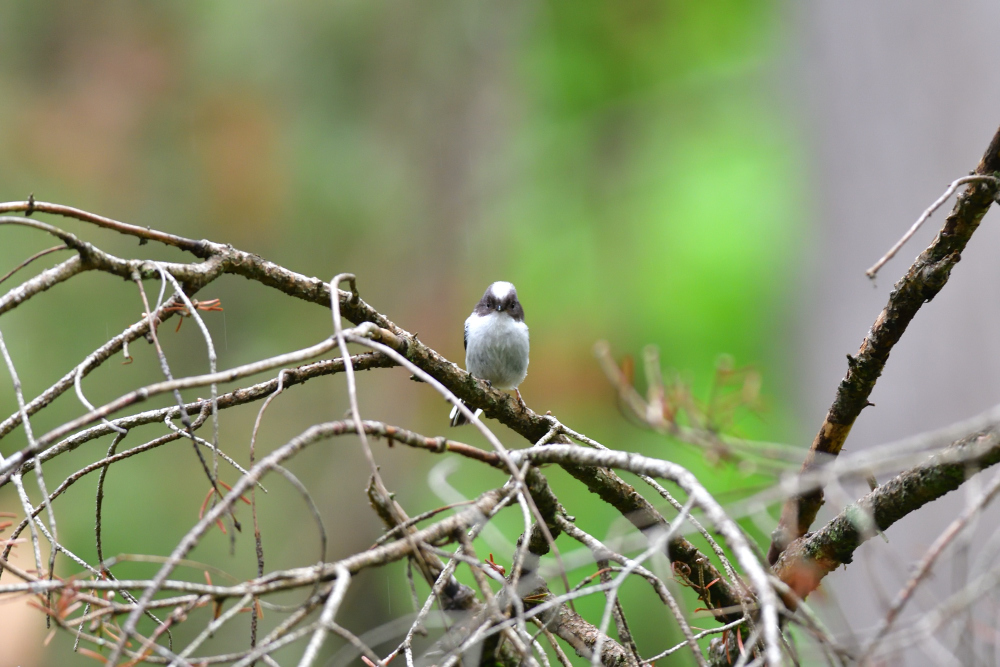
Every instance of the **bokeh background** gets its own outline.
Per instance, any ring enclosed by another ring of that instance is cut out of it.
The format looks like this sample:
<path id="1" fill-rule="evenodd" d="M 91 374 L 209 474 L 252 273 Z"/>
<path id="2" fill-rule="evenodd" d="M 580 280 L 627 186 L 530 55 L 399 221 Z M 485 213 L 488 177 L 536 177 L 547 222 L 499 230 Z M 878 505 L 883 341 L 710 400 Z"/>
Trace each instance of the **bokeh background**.
<path id="1" fill-rule="evenodd" d="M 736 417 L 735 434 L 808 445 L 846 364 L 884 302 L 891 283 L 934 232 L 929 228 L 887 268 L 874 289 L 862 274 L 951 180 L 972 169 L 1000 120 L 994 32 L 1000 8 L 986 0 L 951 6 L 931 1 L 782 3 L 735 0 L 543 3 L 277 2 L 82 3 L 15 1 L 0 5 L 0 200 L 36 197 L 190 237 L 228 242 L 310 276 L 353 271 L 364 299 L 446 356 L 462 361 L 461 323 L 488 283 L 502 278 L 516 283 L 533 337 L 525 400 L 613 447 L 668 457 L 692 468 L 722 499 L 734 498 L 762 481 L 745 470 L 707 464 L 699 453 L 628 424 L 593 356 L 594 342 L 607 339 L 616 356 L 640 356 L 647 343 L 702 396 L 722 354 L 763 377 L 763 404 Z M 847 447 L 859 448 L 963 418 L 996 402 L 998 381 L 996 232 L 992 213 L 944 293 L 922 313 L 898 349 Z M 1 328 L 29 395 L 34 396 L 143 312 L 135 287 L 97 275 L 83 276 L 4 316 Z M 105 553 L 167 553 L 195 519 L 207 487 L 189 445 L 177 443 L 113 468 L 107 482 Z M 239 278 L 225 278 L 198 296 L 222 299 L 225 312 L 207 314 L 223 368 L 309 344 L 329 334 L 329 311 L 290 300 Z M 836 574 L 818 600 L 836 631 L 862 630 L 878 617 L 880 587 L 893 594 L 910 560 L 936 535 L 956 506 L 941 503 L 889 532 L 890 542 L 866 545 L 865 564 Z M 362 495 L 368 471 L 354 440 L 342 439 L 304 453 L 291 467 L 313 492 L 332 537 L 327 559 L 368 547 L 380 529 Z M 361 376 L 362 413 L 436 436 L 446 428 L 447 405 L 398 369 Z M 295 492 L 275 481 L 260 511 L 269 569 L 309 564 L 318 558 L 316 534 Z M 340 417 L 347 407 L 341 378 L 315 381 L 274 401 L 261 428 L 259 451 L 269 451 L 316 421 Z M 72 639 L 60 633 L 45 647 L 42 617 L 20 601 L 0 604 L 0 666 L 91 664 L 67 653 Z M 411 515 L 450 501 L 444 484 L 428 482 L 433 456 L 377 446 L 385 480 Z M 401 567 L 358 578 L 347 627 L 370 628 L 410 607 Z M 93 560 L 93 480 L 84 480 L 58 504 L 61 538 L 82 556 Z M 84 382 L 93 403 L 160 377 L 151 350 L 142 345 L 128 367 L 112 362 Z M 191 555 L 243 578 L 254 572 L 252 535 L 244 531 L 230 557 L 228 537 L 215 533 Z M 550 473 L 564 504 L 576 506 L 581 525 L 601 535 L 621 529 L 612 513 L 555 470 Z M 161 334 L 176 373 L 205 372 L 204 343 L 192 324 Z M 68 221 L 58 224 L 121 256 L 188 258 Z M 51 243 L 34 232 L 0 227 L 0 273 Z M 256 405 L 223 415 L 223 448 L 244 463 Z M 471 495 L 502 481 L 498 474 L 461 462 L 447 480 L 456 493 Z M 653 654 L 676 640 L 660 617 L 631 619 L 641 647 Z M 103 453 L 99 441 L 45 467 L 53 480 Z M 34 428 L 39 431 L 81 411 L 75 398 L 65 395 Z M 14 395 L 7 380 L 0 382 L 0 413 L 14 412 Z M 225 647 L 245 642 L 246 622 L 212 644 Z M 148 575 L 156 565 L 124 563 L 123 574 Z M 20 512 L 11 489 L 3 489 L 0 510 Z M 5 454 L 24 445 L 20 430 L 0 443 Z M 627 584 L 626 599 L 641 604 L 650 592 Z M 515 435 L 497 427 L 508 446 L 522 446 Z M 516 538 L 519 517 L 509 517 L 507 537 Z M 327 664 L 339 664 L 332 642 Z"/>

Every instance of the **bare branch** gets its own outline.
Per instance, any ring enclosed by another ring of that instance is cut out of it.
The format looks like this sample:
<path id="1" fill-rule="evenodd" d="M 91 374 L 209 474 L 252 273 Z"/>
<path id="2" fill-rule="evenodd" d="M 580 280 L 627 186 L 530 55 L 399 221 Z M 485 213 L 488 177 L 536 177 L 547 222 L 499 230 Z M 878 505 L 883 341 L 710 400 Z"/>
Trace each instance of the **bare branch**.
<path id="1" fill-rule="evenodd" d="M 838 455 L 856 419 L 869 403 L 868 398 L 887 361 L 890 352 L 920 308 L 943 288 L 967 243 L 997 195 L 1000 180 L 971 183 L 969 188 L 959 196 L 941 231 L 927 249 L 923 251 L 896 285 L 887 303 L 863 341 L 857 354 L 848 358 L 848 371 L 839 386 L 832 404 L 802 466 L 802 472 L 810 471 L 822 462 L 822 457 Z M 786 501 L 768 553 L 768 560 L 773 564 L 787 545 L 807 532 L 823 502 L 822 489 Z M 1000 170 L 1000 130 L 995 134 L 974 173 L 980 176 L 993 175 Z"/>
<path id="2" fill-rule="evenodd" d="M 143 239 L 156 241 L 185 250 L 201 258 L 206 258 L 210 253 L 208 241 L 197 241 L 121 222 L 71 207 L 62 205 L 36 201 L 32 200 L 16 202 L 8 202 L 0 204 L 0 213 L 23 212 L 30 214 L 35 212 L 46 213 L 72 218 Z"/>
<path id="3" fill-rule="evenodd" d="M 780 647 L 778 637 L 777 610 L 777 598 L 767 579 L 767 574 L 754 555 L 740 529 L 690 472 L 675 464 L 625 452 L 613 451 L 599 451 L 571 445 L 547 445 L 511 452 L 514 461 L 529 460 L 535 464 L 563 462 L 586 466 L 597 466 L 624 469 L 634 473 L 669 479 L 677 483 L 706 514 L 728 543 L 753 584 L 760 603 L 767 664 L 780 665 Z"/>
<path id="4" fill-rule="evenodd" d="M 38 252 L 26 259 L 2 276 L 0 276 L 0 283 L 2 283 L 11 277 L 20 270 L 26 267 L 36 260 L 51 253 L 67 249 L 69 247 L 65 244 L 61 244 L 56 246 L 48 248 Z"/>
<path id="5" fill-rule="evenodd" d="M 952 182 L 941 196 L 929 207 L 923 213 L 896 244 L 881 258 L 865 272 L 869 278 L 874 279 L 877 273 L 882 266 L 895 256 L 902 247 L 919 229 L 922 225 L 937 209 L 941 207 L 954 192 L 962 185 L 975 182 L 989 182 L 1000 187 L 1000 182 L 995 176 L 965 176 Z"/>
<path id="6" fill-rule="evenodd" d="M 0 298 L 0 315 L 18 306 L 32 297 L 45 291 L 67 280 L 87 269 L 77 255 L 52 268 L 47 269 L 19 286 L 10 290 Z"/>
<path id="7" fill-rule="evenodd" d="M 803 599 L 812 591 L 827 574 L 841 565 L 852 561 L 854 551 L 873 534 L 864 528 L 871 522 L 883 531 L 901 518 L 959 487 L 965 480 L 970 469 L 981 469 L 1000 463 L 1000 437 L 994 429 L 969 436 L 957 442 L 950 448 L 931 457 L 925 462 L 901 473 L 847 508 L 819 530 L 792 543 L 774 566 L 775 573 Z"/>

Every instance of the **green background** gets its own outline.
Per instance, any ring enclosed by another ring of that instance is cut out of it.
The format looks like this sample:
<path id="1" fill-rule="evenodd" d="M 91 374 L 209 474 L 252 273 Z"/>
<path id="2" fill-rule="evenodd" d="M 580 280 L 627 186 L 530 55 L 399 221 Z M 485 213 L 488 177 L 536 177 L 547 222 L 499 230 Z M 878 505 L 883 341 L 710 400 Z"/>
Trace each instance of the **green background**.
<path id="1" fill-rule="evenodd" d="M 531 366 L 521 391 L 529 405 L 617 448 L 683 462 L 725 500 L 762 481 L 729 466 L 708 466 L 699 452 L 628 424 L 592 354 L 595 341 L 607 340 L 617 358 L 656 344 L 665 363 L 705 396 L 720 354 L 762 373 L 765 409 L 739 414 L 735 434 L 784 441 L 797 433 L 788 408 L 788 321 L 797 272 L 795 249 L 804 241 L 802 163 L 778 65 L 786 37 L 778 3 L 716 0 L 696 3 L 625 0 L 611 3 L 299 2 L 134 3 L 10 2 L 0 7 L 0 199 L 58 202 L 170 233 L 234 244 L 311 277 L 353 271 L 366 301 L 447 357 L 462 363 L 461 323 L 490 281 L 515 282 L 532 334 Z M 143 312 L 136 288 L 106 275 L 84 275 L 3 316 L 0 325 L 30 399 Z M 189 445 L 180 442 L 123 463 L 108 474 L 104 537 L 106 553 L 167 554 L 194 521 L 208 487 Z M 314 343 L 330 333 L 329 313 L 236 278 L 223 278 L 197 296 L 222 299 L 225 312 L 205 314 L 224 368 Z M 327 560 L 370 546 L 379 529 L 362 493 L 368 470 L 354 438 L 319 444 L 289 466 L 313 492 L 331 536 Z M 471 430 L 448 434 L 444 401 L 397 369 L 360 375 L 362 413 L 433 436 L 445 434 L 484 444 Z M 268 569 L 312 564 L 318 558 L 316 533 L 296 492 L 274 477 L 260 509 Z M 316 421 L 340 418 L 347 407 L 342 377 L 317 380 L 276 399 L 263 421 L 258 452 L 268 452 Z M 401 566 L 358 576 L 341 621 L 360 632 L 411 608 Z M 387 483 L 411 516 L 446 502 L 433 494 L 426 472 L 441 459 L 376 442 L 374 449 Z M 629 581 L 622 593 L 642 654 L 650 656 L 677 641 L 674 624 L 643 583 Z M 160 377 L 152 349 L 136 343 L 131 366 L 112 360 L 83 383 L 95 405 Z M 61 539 L 84 558 L 94 560 L 92 476 L 56 503 Z M 624 531 L 620 517 L 555 469 L 545 469 L 565 506 L 598 538 Z M 4 605 L 3 614 L 23 614 L 28 665 L 93 664 L 68 652 L 73 638 L 61 632 L 44 651 L 42 615 L 17 603 Z M 214 532 L 190 556 L 245 578 L 255 573 L 252 533 L 243 530 L 230 557 L 228 538 Z M 117 255 L 189 261 L 190 257 L 70 221 L 50 220 Z M 192 322 L 176 333 L 166 326 L 160 332 L 175 374 L 206 372 L 204 344 Z M 0 226 L 0 275 L 51 240 L 31 231 Z M 244 464 L 257 404 L 223 414 L 222 447 Z M 461 460 L 449 483 L 469 497 L 503 482 L 499 474 Z M 102 455 L 108 443 L 100 440 L 46 466 L 48 484 Z M 82 412 L 76 398 L 68 394 L 32 423 L 38 433 Z M 220 652 L 246 641 L 247 616 L 207 645 Z M 516 511 L 498 519 L 508 540 L 516 539 L 522 519 Z M 511 553 L 494 541 L 476 546 L 508 566 Z M 0 382 L 0 413 L 17 409 L 7 379 Z M 156 565 L 125 563 L 119 576 L 149 576 Z M 0 442 L 5 455 L 25 444 L 20 429 Z M 10 488 L 0 491 L 0 510 L 21 512 Z M 595 595 L 577 608 L 596 619 L 601 605 Z M 125 440 L 131 447 L 163 431 L 152 427 Z M 496 427 L 507 447 L 525 445 L 514 433 Z M 207 610 L 176 635 L 189 638 Z M 276 654 L 281 662 L 297 660 L 298 648 Z M 18 278 L 56 262 L 53 255 Z M 59 574 L 79 571 L 63 558 Z M 688 664 L 682 652 L 664 664 Z M 200 581 L 200 569 L 178 573 Z"/>

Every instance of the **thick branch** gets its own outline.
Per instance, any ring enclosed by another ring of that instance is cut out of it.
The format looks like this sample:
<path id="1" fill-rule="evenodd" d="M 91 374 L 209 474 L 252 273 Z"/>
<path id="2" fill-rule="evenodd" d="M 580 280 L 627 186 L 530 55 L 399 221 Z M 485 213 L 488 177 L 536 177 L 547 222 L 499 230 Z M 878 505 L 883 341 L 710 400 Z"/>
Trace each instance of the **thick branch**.
<path id="1" fill-rule="evenodd" d="M 546 626 L 556 635 L 571 645 L 578 656 L 588 659 L 592 658 L 594 649 L 601 634 L 598 628 L 576 613 L 564 604 L 559 606 L 557 612 L 546 622 Z M 607 667 L 624 667 L 629 664 L 630 654 L 624 646 L 610 637 L 604 636 L 601 642 L 601 663 Z"/>
<path id="2" fill-rule="evenodd" d="M 958 198 L 954 207 L 934 241 L 921 254 L 894 287 L 887 304 L 876 320 L 855 356 L 848 356 L 848 371 L 838 387 L 834 401 L 807 455 L 802 468 L 803 472 L 813 470 L 828 456 L 838 455 L 857 417 L 869 403 L 868 399 L 888 359 L 890 352 L 922 305 L 932 299 L 943 288 L 968 241 L 997 195 L 997 185 L 992 182 L 972 183 Z M 786 502 L 768 554 L 769 562 L 774 563 L 787 544 L 807 533 L 823 503 L 822 489 L 815 492 L 791 498 Z M 1000 130 L 997 131 L 974 173 L 980 175 L 993 175 L 1000 171 Z"/>
<path id="3" fill-rule="evenodd" d="M 87 269 L 78 256 L 74 256 L 56 266 L 46 270 L 11 290 L 0 298 L 0 315 L 7 311 L 11 310 L 33 296 L 49 289 L 60 283 Z"/>
<path id="4" fill-rule="evenodd" d="M 994 429 L 967 436 L 945 450 L 931 457 L 924 463 L 901 473 L 847 508 L 817 532 L 792 542 L 774 565 L 774 572 L 802 599 L 816 588 L 824 577 L 842 564 L 850 563 L 857 548 L 874 534 L 874 526 L 883 531 L 905 516 L 957 488 L 966 480 L 971 470 L 981 469 L 1000 463 L 1000 432 Z"/>

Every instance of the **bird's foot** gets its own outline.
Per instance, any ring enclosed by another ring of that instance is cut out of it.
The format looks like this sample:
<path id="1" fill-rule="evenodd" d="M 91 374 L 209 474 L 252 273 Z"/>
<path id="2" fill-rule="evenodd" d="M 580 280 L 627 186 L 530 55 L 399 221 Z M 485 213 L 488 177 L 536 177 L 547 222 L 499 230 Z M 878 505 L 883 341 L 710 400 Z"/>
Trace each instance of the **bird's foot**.
<path id="1" fill-rule="evenodd" d="M 516 396 L 519 404 L 522 409 L 527 411 L 528 408 L 519 391 L 516 387 L 515 389 Z"/>

